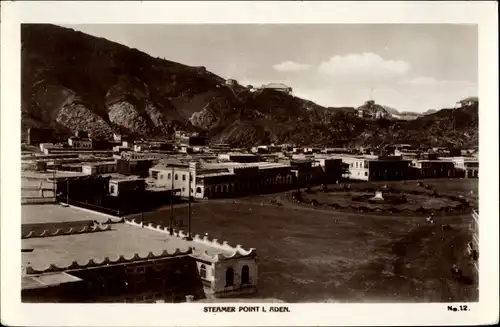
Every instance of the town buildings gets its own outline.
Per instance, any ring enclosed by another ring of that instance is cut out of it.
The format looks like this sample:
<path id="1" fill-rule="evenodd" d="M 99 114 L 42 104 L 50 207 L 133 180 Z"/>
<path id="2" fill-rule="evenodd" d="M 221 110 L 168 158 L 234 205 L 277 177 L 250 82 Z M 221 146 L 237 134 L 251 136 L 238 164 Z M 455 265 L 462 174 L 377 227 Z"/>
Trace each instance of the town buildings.
<path id="1" fill-rule="evenodd" d="M 42 207 L 38 216 L 23 220 L 22 237 L 22 302 L 78 302 L 82 303 L 125 302 L 135 303 L 180 302 L 236 296 L 255 292 L 258 280 L 258 273 L 255 249 L 244 250 L 240 245 L 232 246 L 227 243 L 195 235 L 188 240 L 186 232 L 176 230 L 170 235 L 169 228 L 120 218 L 109 218 L 72 208 L 51 205 L 50 211 Z M 58 211 L 68 210 L 66 214 Z"/>

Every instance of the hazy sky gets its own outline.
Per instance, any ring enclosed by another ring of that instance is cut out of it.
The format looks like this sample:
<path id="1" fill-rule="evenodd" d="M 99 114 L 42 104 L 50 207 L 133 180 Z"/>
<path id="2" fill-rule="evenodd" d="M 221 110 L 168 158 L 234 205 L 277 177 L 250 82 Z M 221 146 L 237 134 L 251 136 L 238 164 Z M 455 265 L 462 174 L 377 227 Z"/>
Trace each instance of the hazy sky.
<path id="1" fill-rule="evenodd" d="M 102 37 L 143 51 L 151 55 L 189 65 L 204 66 L 214 73 L 226 78 L 234 78 L 244 85 L 250 84 L 259 85 L 270 82 L 283 82 L 294 88 L 294 94 L 326 106 L 358 106 L 369 99 L 373 87 L 373 99 L 378 103 L 390 106 L 402 111 L 422 111 L 453 106 L 455 102 L 469 96 L 477 96 L 478 53 L 477 28 L 471 25 L 361 25 L 308 25 L 166 25 L 79 25 L 65 26 L 93 35 Z"/>

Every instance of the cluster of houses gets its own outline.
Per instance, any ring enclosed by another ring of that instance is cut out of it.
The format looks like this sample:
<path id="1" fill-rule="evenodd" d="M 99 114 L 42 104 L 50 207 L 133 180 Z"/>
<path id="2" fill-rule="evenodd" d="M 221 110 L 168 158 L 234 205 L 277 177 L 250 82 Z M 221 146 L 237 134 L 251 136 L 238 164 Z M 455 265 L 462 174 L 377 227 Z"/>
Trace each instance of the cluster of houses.
<path id="1" fill-rule="evenodd" d="M 110 201 L 119 207 L 133 196 L 146 202 L 148 197 L 168 201 L 173 197 L 202 199 L 235 197 L 252 194 L 270 193 L 321 184 L 336 183 L 343 179 L 368 181 L 434 178 L 478 178 L 479 170 L 477 152 L 473 155 L 470 150 L 443 149 L 437 148 L 425 152 L 406 144 L 390 145 L 377 153 L 367 149 L 296 147 L 289 145 L 264 145 L 246 149 L 234 149 L 222 144 L 211 145 L 205 137 L 197 134 L 175 133 L 173 141 L 155 140 L 144 140 L 134 141 L 116 136 L 113 148 L 99 151 L 93 149 L 91 140 L 86 133 L 78 132 L 75 136 L 70 137 L 65 151 L 40 155 L 29 155 L 22 158 L 23 168 L 27 170 L 72 172 L 75 180 L 87 176 L 105 176 L 98 194 L 105 188 L 107 197 L 125 199 Z M 69 191 L 61 183 L 62 191 L 57 193 L 66 198 Z M 100 198 L 89 203 L 100 204 L 108 201 Z M 47 143 L 39 143 L 40 149 L 46 149 Z M 182 151 L 187 148 L 198 151 Z M 81 201 L 89 202 L 82 197 Z"/>
<path id="2" fill-rule="evenodd" d="M 36 215 L 37 222 L 23 221 L 22 252 L 23 263 L 22 290 L 23 301 L 96 302 L 175 302 L 234 296 L 255 292 L 258 274 L 255 250 L 231 245 L 187 232 L 163 226 L 147 225 L 141 220 L 124 220 L 122 215 L 148 211 L 153 207 L 185 198 L 203 200 L 283 191 L 315 185 L 333 183 L 346 179 L 370 181 L 375 180 L 400 180 L 416 178 L 451 178 L 455 177 L 478 178 L 478 159 L 469 151 L 434 149 L 425 153 L 408 145 L 389 146 L 379 153 L 363 149 L 297 147 L 290 145 L 263 145 L 248 149 L 232 149 L 226 144 L 210 144 L 204 136 L 196 134 L 175 133 L 173 140 L 133 140 L 117 136 L 105 147 L 99 146 L 85 133 L 80 132 L 68 139 L 65 145 L 46 144 L 40 136 L 37 142 L 43 154 L 22 155 L 23 169 L 38 171 L 52 171 L 55 195 L 58 201 L 66 203 L 67 207 L 53 205 L 44 219 L 44 209 Z M 115 217 L 102 223 L 102 215 L 85 214 L 85 219 L 79 219 L 77 214 L 53 214 L 58 210 L 69 210 L 75 207 L 110 213 Z M 52 221 L 59 216 L 66 217 L 64 221 Z M 57 176 L 59 171 L 65 171 L 64 176 Z"/>
<path id="3" fill-rule="evenodd" d="M 85 133 L 79 132 L 68 140 L 68 147 L 60 148 L 66 150 L 59 153 L 48 153 L 44 151 L 44 155 L 22 157 L 23 167 L 35 170 L 48 170 L 72 171 L 86 175 L 115 174 L 127 176 L 134 175 L 144 179 L 147 185 L 159 189 L 180 189 L 180 196 L 192 196 L 196 198 L 207 198 L 273 191 L 311 184 L 336 182 L 343 178 L 358 180 L 389 180 L 421 178 L 452 178 L 456 177 L 477 178 L 479 170 L 477 152 L 470 150 L 462 150 L 438 148 L 430 149 L 424 152 L 407 144 L 391 145 L 375 152 L 367 149 L 296 147 L 287 144 L 257 146 L 250 149 L 232 149 L 224 144 L 212 145 L 201 135 L 176 132 L 173 141 L 155 140 L 144 140 L 134 141 L 116 137 L 114 141 L 116 145 L 111 149 L 93 152 L 92 141 Z M 46 142 L 38 145 L 42 151 L 47 149 Z M 191 182 L 186 177 L 187 173 L 191 174 Z"/>

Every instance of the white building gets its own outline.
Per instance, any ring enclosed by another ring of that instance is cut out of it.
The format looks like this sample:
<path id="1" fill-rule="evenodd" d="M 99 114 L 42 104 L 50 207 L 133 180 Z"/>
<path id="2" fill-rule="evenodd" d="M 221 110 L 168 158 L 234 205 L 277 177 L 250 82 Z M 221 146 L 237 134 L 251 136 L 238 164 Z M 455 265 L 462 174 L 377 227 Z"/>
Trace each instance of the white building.
<path id="1" fill-rule="evenodd" d="M 277 189 L 289 187 L 293 182 L 293 178 L 290 166 L 278 163 L 260 162 L 241 163 L 233 162 L 206 163 L 202 165 L 198 162 L 192 162 L 187 165 L 185 164 L 171 165 L 158 164 L 150 169 L 150 177 L 156 187 L 168 189 L 179 189 L 181 197 L 188 197 L 190 193 L 192 197 L 200 199 L 218 197 L 228 197 L 246 194 L 256 194 L 262 191 L 275 188 Z"/>
<path id="2" fill-rule="evenodd" d="M 269 83 L 269 84 L 261 86 L 261 89 L 266 90 L 272 90 L 285 93 L 287 94 L 291 94 L 293 90 L 292 89 L 291 87 L 286 85 L 282 83 Z"/>
<path id="3" fill-rule="evenodd" d="M 92 140 L 88 138 L 82 138 L 75 136 L 73 136 L 69 138 L 68 141 L 69 146 L 76 148 L 86 148 L 91 149 L 92 147 Z"/>

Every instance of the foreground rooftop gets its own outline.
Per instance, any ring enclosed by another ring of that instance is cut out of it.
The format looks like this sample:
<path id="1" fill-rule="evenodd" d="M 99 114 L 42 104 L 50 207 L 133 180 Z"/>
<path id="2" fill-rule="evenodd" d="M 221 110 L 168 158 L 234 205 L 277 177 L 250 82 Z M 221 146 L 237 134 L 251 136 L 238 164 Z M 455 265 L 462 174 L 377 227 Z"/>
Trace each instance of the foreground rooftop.
<path id="1" fill-rule="evenodd" d="M 244 256 L 251 256 L 255 254 L 253 249 L 247 250 L 242 249 L 240 245 L 233 247 L 224 242 L 194 235 L 192 241 L 184 238 L 188 235 L 183 231 L 174 230 L 173 236 L 169 234 L 168 228 L 150 224 L 143 226 L 141 222 L 133 219 L 127 220 L 101 215 L 75 208 L 55 205 L 23 206 L 23 210 L 29 208 L 23 212 L 22 245 L 22 266 L 25 274 L 57 273 L 72 270 L 111 264 L 120 264 L 134 261 L 163 259 L 190 255 L 204 261 L 213 262 Z"/>

